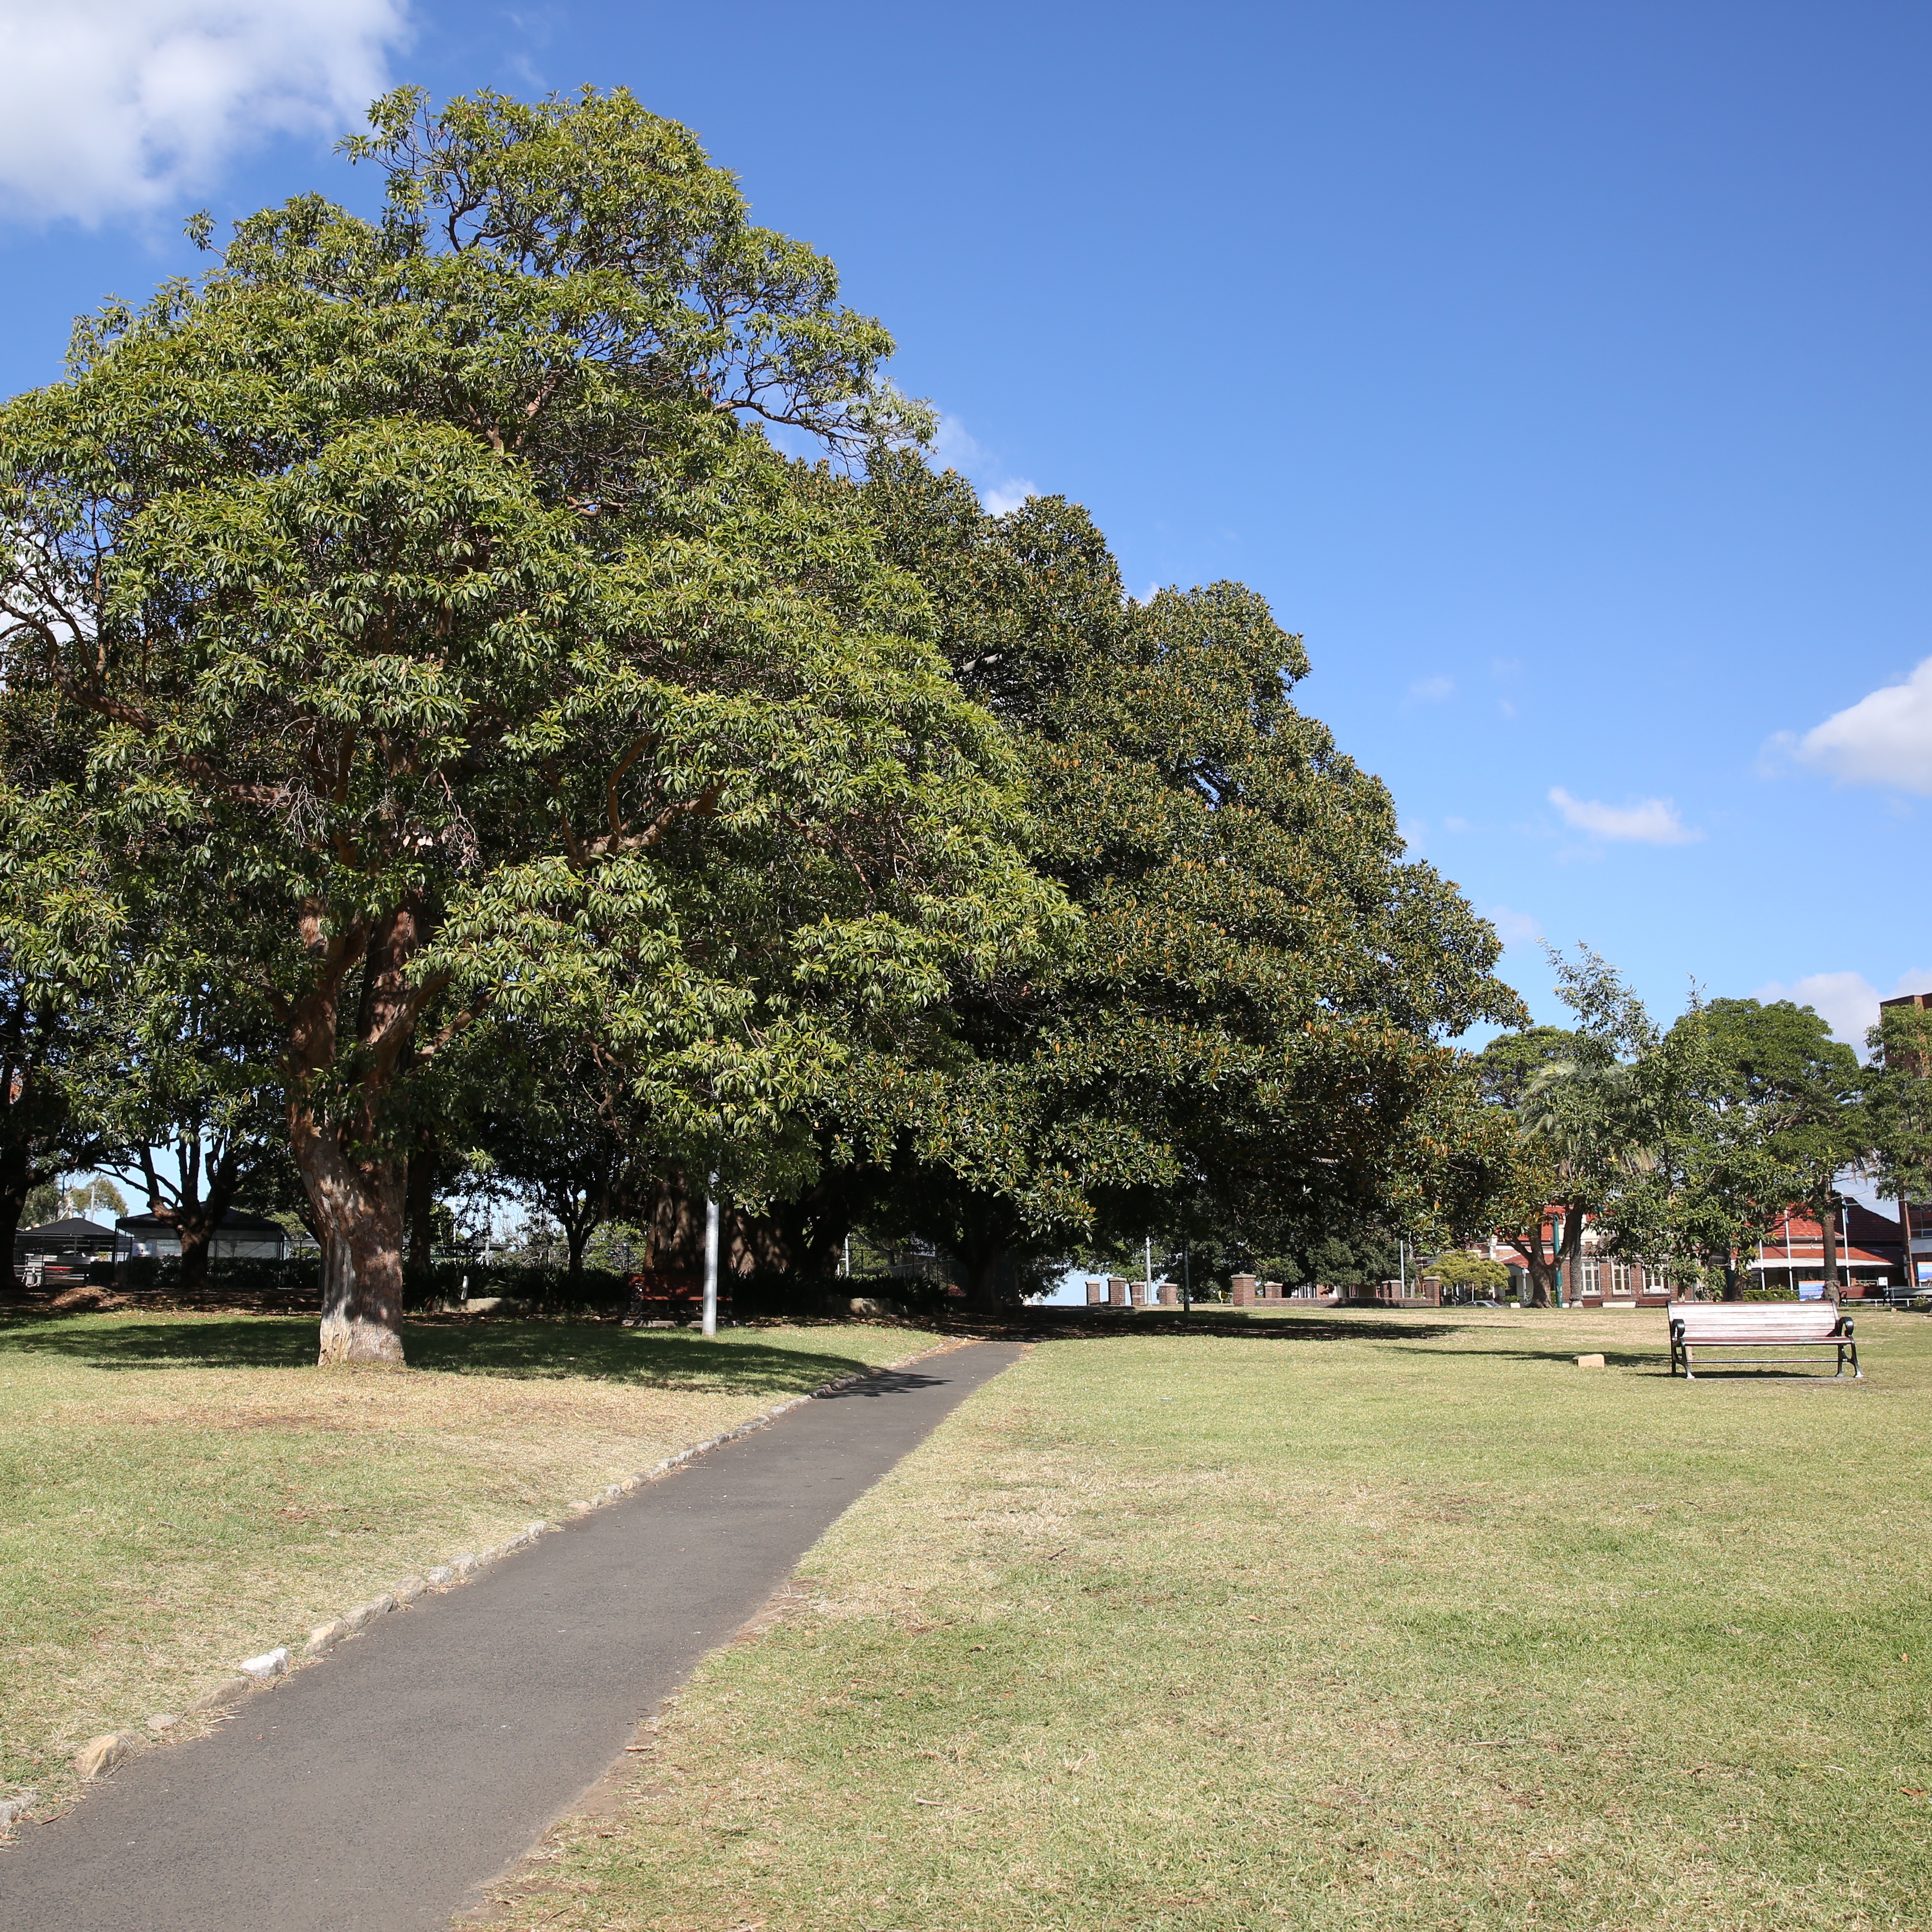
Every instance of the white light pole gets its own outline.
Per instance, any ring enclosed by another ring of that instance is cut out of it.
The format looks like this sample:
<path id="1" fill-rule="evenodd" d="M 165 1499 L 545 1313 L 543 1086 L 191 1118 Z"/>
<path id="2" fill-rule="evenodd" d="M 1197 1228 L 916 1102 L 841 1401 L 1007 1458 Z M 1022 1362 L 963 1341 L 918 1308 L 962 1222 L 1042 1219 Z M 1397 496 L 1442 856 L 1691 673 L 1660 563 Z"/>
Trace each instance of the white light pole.
<path id="1" fill-rule="evenodd" d="M 1145 1292 L 1147 1305 L 1151 1306 L 1155 1304 L 1154 1288 L 1151 1275 L 1151 1257 L 1150 1234 L 1144 1238 L 1144 1247 Z"/>
<path id="2" fill-rule="evenodd" d="M 717 1330 L 718 1276 L 719 1238 L 719 1210 L 717 1196 L 718 1177 L 715 1171 L 710 1175 L 706 1215 L 704 1294 L 701 1332 L 706 1337 L 715 1337 Z"/>

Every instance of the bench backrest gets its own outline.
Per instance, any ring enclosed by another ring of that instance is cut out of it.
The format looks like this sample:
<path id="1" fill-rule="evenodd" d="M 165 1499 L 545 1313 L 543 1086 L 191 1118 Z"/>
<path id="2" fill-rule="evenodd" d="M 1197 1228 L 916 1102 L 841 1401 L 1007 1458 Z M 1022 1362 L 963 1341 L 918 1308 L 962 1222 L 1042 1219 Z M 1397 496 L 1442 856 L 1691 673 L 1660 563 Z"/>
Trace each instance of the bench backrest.
<path id="1" fill-rule="evenodd" d="M 1826 1341 L 1834 1338 L 1840 1318 L 1841 1310 L 1832 1303 L 1736 1305 L 1687 1303 L 1672 1304 L 1667 1312 L 1671 1324 L 1680 1325 L 1687 1342 Z"/>

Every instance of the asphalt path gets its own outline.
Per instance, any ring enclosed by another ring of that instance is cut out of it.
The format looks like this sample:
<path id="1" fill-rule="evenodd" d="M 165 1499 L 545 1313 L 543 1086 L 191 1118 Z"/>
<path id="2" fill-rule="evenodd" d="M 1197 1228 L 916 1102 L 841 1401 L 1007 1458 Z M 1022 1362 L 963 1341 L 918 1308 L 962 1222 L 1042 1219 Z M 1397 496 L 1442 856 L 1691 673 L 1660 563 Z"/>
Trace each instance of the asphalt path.
<path id="1" fill-rule="evenodd" d="M 207 1738 L 138 1754 L 66 1814 L 23 1829 L 19 1844 L 0 1854 L 0 1926 L 21 1932 L 430 1932 L 469 1906 L 620 1758 L 640 1720 L 770 1600 L 805 1552 L 850 1502 L 925 1438 L 963 1398 L 1016 1358 L 1012 1344 L 971 1344 L 812 1401 L 495 1564 L 472 1582 L 386 1616 L 319 1661 L 244 1698 L 232 1719 Z"/>

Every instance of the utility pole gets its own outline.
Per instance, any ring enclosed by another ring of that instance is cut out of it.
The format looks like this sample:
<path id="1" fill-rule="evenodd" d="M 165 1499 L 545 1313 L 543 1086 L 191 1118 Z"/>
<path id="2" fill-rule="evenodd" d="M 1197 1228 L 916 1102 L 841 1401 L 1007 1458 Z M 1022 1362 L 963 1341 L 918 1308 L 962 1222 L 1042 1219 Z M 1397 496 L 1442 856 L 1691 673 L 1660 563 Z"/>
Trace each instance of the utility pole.
<path id="1" fill-rule="evenodd" d="M 1156 1298 L 1151 1274 L 1151 1254 L 1150 1234 L 1144 1237 L 1144 1260 L 1146 1306 L 1155 1306 Z"/>
<path id="2" fill-rule="evenodd" d="M 701 1332 L 705 1337 L 715 1337 L 717 1331 L 718 1280 L 719 1236 L 719 1208 L 717 1197 L 718 1176 L 714 1170 L 709 1177 L 705 1246 L 704 1294 Z"/>
<path id="3" fill-rule="evenodd" d="M 1184 1312 L 1191 1312 L 1191 1244 L 1184 1232 L 1183 1255 L 1184 1270 L 1184 1280 L 1182 1286 L 1183 1306 Z"/>

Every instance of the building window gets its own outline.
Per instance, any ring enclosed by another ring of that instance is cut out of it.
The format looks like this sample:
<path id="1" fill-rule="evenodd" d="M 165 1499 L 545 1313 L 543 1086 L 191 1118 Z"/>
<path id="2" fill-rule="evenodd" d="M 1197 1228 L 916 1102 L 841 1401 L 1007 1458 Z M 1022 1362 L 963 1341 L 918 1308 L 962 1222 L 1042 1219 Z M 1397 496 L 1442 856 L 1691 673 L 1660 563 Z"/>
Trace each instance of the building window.
<path id="1" fill-rule="evenodd" d="M 1613 1262 L 1611 1268 L 1612 1294 L 1616 1298 L 1627 1298 L 1631 1294 L 1630 1269 L 1628 1264 L 1622 1262 Z"/>
<path id="2" fill-rule="evenodd" d="M 1582 1264 L 1582 1292 L 1588 1295 L 1600 1293 L 1600 1264 L 1594 1257 L 1586 1257 Z"/>

